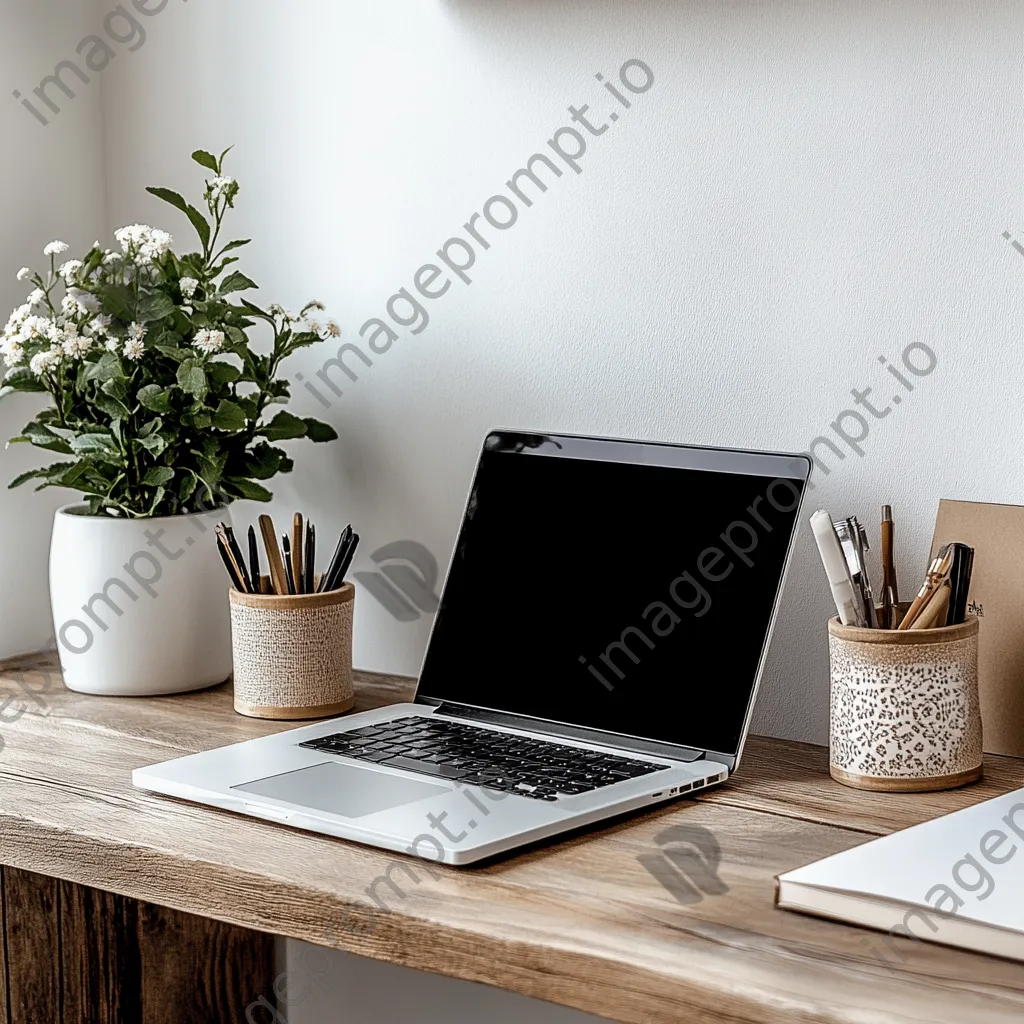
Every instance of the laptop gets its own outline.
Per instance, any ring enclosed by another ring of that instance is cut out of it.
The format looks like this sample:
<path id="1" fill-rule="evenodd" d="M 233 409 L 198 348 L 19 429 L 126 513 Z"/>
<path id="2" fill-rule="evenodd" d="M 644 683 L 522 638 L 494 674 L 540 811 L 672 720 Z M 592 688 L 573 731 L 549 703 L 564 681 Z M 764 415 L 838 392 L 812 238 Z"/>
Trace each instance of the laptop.
<path id="1" fill-rule="evenodd" d="M 134 770 L 132 783 L 143 789 L 443 863 L 465 865 L 616 816 L 651 807 L 724 782 L 739 764 L 811 467 L 808 456 L 501 430 L 485 438 L 413 700 L 309 725 Z"/>

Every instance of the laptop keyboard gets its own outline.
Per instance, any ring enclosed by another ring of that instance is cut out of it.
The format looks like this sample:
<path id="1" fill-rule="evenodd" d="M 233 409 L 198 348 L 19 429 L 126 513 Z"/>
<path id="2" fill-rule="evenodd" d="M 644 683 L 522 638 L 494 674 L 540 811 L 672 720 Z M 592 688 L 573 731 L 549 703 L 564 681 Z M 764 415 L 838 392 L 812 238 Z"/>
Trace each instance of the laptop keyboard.
<path id="1" fill-rule="evenodd" d="M 303 747 L 441 778 L 547 801 L 588 792 L 626 780 L 665 770 L 666 766 L 578 748 L 432 717 L 412 716 L 329 735 L 300 743 Z"/>

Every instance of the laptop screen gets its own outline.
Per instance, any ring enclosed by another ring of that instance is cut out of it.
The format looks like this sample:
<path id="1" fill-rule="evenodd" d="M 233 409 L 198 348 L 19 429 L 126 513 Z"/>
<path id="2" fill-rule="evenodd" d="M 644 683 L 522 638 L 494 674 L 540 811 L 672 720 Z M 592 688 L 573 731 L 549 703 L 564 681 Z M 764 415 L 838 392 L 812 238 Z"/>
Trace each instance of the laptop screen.
<path id="1" fill-rule="evenodd" d="M 737 753 L 760 666 L 809 467 L 806 458 L 591 439 L 495 433 L 485 442 L 420 678 L 419 696 L 723 753 Z"/>

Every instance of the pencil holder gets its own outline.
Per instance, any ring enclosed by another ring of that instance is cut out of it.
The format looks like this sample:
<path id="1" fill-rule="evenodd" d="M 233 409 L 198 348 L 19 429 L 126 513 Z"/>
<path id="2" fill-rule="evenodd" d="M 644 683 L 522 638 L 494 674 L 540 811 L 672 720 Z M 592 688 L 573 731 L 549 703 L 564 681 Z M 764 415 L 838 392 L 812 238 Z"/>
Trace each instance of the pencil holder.
<path id="1" fill-rule="evenodd" d="M 977 679 L 978 619 L 972 616 L 962 624 L 930 629 L 903 631 L 871 629 L 842 625 L 834 616 L 828 623 L 831 675 L 830 716 L 830 775 L 840 783 L 859 789 L 895 792 L 914 792 L 950 789 L 982 778 L 982 728 Z"/>
<path id="2" fill-rule="evenodd" d="M 232 640 L 234 669 L 234 711 L 250 717 L 284 720 L 334 716 L 350 710 L 354 702 L 352 671 L 352 632 L 355 589 L 352 584 L 347 584 L 330 593 L 280 596 L 230 591 Z"/>

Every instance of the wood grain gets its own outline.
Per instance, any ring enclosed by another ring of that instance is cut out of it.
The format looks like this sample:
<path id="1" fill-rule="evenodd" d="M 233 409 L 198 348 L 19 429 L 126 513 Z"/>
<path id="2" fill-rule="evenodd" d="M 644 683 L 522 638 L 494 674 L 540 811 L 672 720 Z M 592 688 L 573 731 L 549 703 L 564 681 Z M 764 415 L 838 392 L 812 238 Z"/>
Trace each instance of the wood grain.
<path id="1" fill-rule="evenodd" d="M 1024 973 L 1020 965 L 897 938 L 890 954 L 875 933 L 779 911 L 772 904 L 773 875 L 882 834 L 1024 784 L 1024 764 L 1004 758 L 987 758 L 985 781 L 959 791 L 918 795 L 865 793 L 842 787 L 828 778 L 827 751 L 807 745 L 751 739 L 738 776 L 718 790 L 472 869 L 451 869 L 146 793 L 130 786 L 130 771 L 141 765 L 289 727 L 234 715 L 227 687 L 188 696 L 147 699 L 87 697 L 67 692 L 54 681 L 44 709 L 33 704 L 17 722 L 2 725 L 6 746 L 0 754 L 0 862 L 245 929 L 289 936 L 400 964 L 487 983 L 635 1024 L 788 1024 L 814 1021 L 835 1024 L 1007 1024 L 1024 1018 Z M 721 847 L 720 878 L 729 891 L 683 904 L 640 861 L 659 853 L 669 827 L 708 830 Z M 411 680 L 358 673 L 357 709 L 411 698 Z M 38 686 L 48 663 L 32 659 L 6 668 Z"/>

